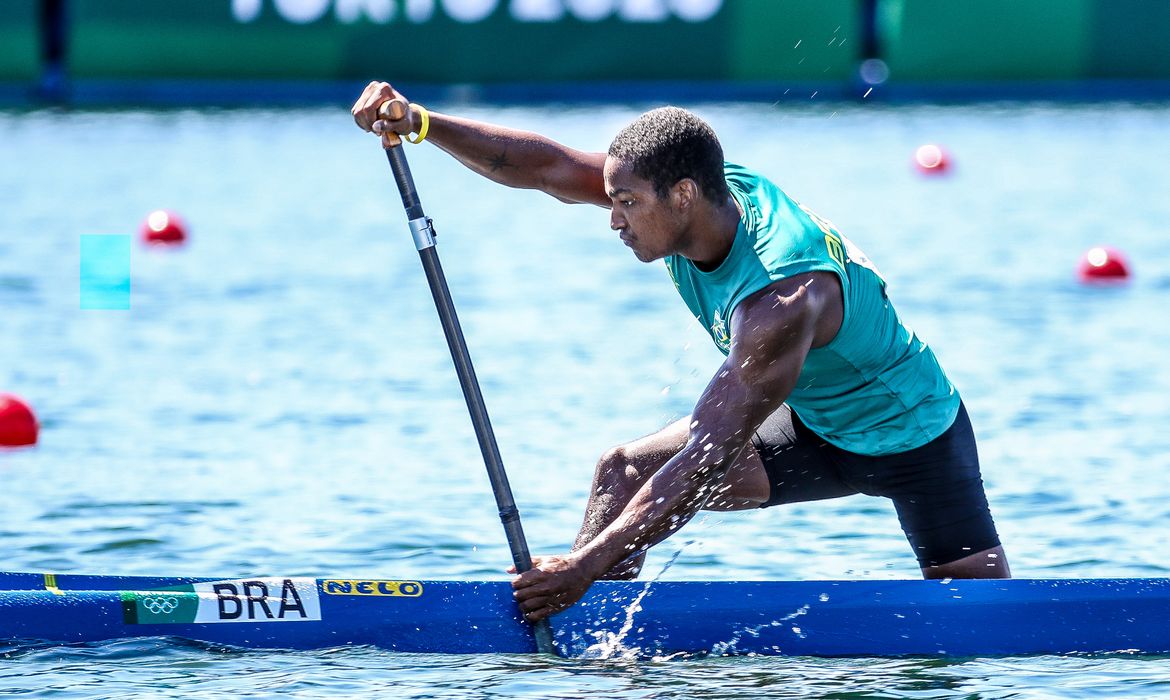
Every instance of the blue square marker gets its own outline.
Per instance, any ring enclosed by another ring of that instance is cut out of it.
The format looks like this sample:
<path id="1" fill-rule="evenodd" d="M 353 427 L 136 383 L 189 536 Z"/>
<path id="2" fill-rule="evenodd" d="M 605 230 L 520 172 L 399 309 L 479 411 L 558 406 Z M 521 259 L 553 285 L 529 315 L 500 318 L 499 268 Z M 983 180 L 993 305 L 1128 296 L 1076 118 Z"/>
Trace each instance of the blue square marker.
<path id="1" fill-rule="evenodd" d="M 84 310 L 130 310 L 130 283 L 131 235 L 90 235 L 81 235 L 80 274 L 80 308 Z"/>

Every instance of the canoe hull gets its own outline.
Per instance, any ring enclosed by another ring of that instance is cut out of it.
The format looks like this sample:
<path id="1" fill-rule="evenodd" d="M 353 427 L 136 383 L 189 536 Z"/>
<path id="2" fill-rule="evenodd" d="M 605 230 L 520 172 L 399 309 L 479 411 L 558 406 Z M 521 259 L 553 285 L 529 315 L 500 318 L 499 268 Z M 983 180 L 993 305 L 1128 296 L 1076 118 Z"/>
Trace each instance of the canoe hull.
<path id="1" fill-rule="evenodd" d="M 1020 579 L 1005 581 L 921 581 L 597 582 L 577 606 L 552 619 L 559 654 L 566 656 L 663 656 L 675 654 L 750 654 L 826 656 L 968 656 L 1099 652 L 1170 653 L 1170 579 Z M 418 653 L 528 653 L 536 651 L 529 628 L 516 611 L 508 582 L 354 580 L 265 577 L 250 579 L 120 577 L 0 573 L 0 639 L 76 643 L 136 637 L 170 636 L 239 647 L 305 649 L 361 645 Z"/>

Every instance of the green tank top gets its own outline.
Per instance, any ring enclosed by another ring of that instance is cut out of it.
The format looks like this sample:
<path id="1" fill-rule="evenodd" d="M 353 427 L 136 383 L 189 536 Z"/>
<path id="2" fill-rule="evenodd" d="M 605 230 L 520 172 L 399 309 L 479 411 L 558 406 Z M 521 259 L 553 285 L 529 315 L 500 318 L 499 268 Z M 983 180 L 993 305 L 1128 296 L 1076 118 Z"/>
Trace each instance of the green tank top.
<path id="1" fill-rule="evenodd" d="M 773 282 L 800 273 L 823 271 L 836 273 L 844 291 L 844 315 L 840 331 L 828 345 L 810 350 L 787 403 L 807 426 L 830 443 L 857 454 L 880 455 L 902 452 L 924 445 L 947 430 L 958 413 L 960 398 L 930 349 L 900 319 L 886 293 L 886 282 L 864 254 L 826 222 L 793 200 L 767 179 L 740 166 L 725 164 L 725 174 L 732 194 L 744 212 L 728 257 L 713 271 L 702 271 L 681 255 L 664 259 L 681 297 L 726 356 L 731 346 L 730 319 L 735 307 L 745 298 Z"/>

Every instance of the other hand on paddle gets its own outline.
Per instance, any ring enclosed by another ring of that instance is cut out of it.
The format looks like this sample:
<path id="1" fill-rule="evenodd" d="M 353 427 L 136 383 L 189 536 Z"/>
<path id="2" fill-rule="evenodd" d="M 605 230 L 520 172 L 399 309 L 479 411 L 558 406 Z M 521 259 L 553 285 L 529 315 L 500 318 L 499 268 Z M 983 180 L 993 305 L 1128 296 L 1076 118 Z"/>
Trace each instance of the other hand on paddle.
<path id="1" fill-rule="evenodd" d="M 419 117 L 417 109 L 411 104 L 400 119 L 389 119 L 384 111 L 379 110 L 386 102 L 399 101 L 404 105 L 408 104 L 408 100 L 388 83 L 375 81 L 369 83 L 352 107 L 351 112 L 357 125 L 364 130 L 381 135 L 389 133 L 404 135 L 417 131 Z"/>
<path id="2" fill-rule="evenodd" d="M 543 619 L 569 608 L 581 598 L 597 577 L 589 571 L 585 561 L 577 553 L 537 557 L 532 558 L 533 568 L 517 576 L 512 583 L 515 598 L 526 619 L 533 622 Z M 517 573 L 514 566 L 508 569 L 508 573 Z"/>

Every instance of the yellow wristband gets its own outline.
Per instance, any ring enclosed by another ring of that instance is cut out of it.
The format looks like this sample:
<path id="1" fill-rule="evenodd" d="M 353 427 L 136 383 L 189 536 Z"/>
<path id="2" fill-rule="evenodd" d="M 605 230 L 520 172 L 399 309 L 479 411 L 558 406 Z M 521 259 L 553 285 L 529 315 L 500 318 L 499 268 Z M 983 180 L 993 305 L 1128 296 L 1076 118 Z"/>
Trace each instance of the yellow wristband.
<path id="1" fill-rule="evenodd" d="M 418 110 L 421 118 L 421 125 L 417 132 L 417 136 L 413 138 L 408 136 L 407 139 L 410 143 L 415 144 L 423 142 L 428 134 L 430 123 L 430 116 L 428 111 L 420 105 L 411 103 L 410 107 Z"/>

